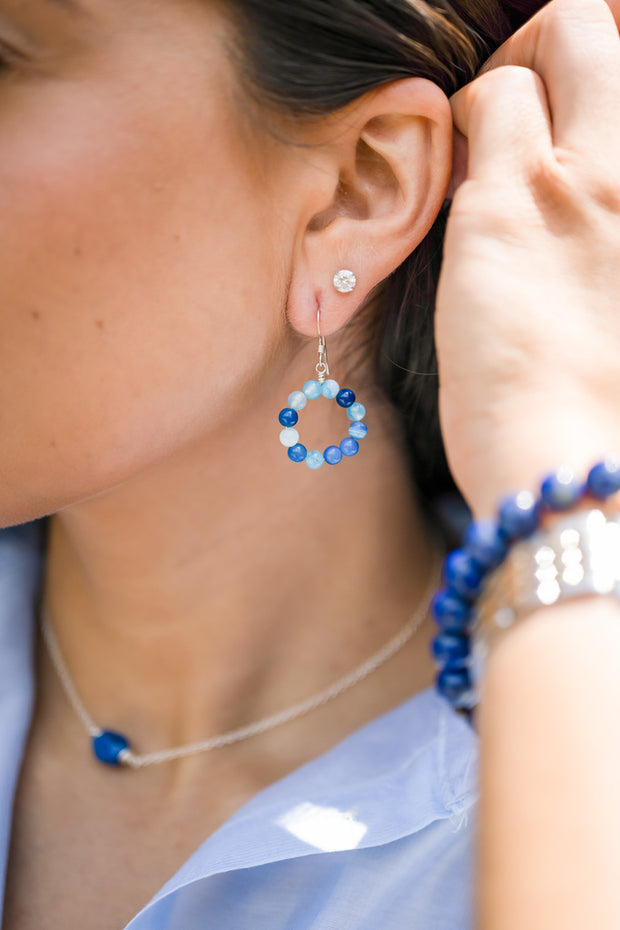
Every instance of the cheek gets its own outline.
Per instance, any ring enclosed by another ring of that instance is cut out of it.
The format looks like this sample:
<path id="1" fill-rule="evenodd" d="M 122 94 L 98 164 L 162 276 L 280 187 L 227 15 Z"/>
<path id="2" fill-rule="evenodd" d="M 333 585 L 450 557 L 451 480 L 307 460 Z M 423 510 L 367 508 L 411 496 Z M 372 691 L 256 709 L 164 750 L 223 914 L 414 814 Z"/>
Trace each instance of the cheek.
<path id="1" fill-rule="evenodd" d="M 202 107 L 199 131 L 194 114 L 164 119 L 157 109 L 111 99 L 109 107 L 76 89 L 71 96 L 64 91 L 15 110 L 13 121 L 0 111 L 0 430 L 0 524 L 28 519 L 110 487 L 199 433 L 208 434 L 235 405 L 245 403 L 245 391 L 259 374 L 278 325 L 279 285 L 269 272 L 275 246 L 262 220 L 263 209 L 238 143 L 223 132 L 217 115 Z"/>

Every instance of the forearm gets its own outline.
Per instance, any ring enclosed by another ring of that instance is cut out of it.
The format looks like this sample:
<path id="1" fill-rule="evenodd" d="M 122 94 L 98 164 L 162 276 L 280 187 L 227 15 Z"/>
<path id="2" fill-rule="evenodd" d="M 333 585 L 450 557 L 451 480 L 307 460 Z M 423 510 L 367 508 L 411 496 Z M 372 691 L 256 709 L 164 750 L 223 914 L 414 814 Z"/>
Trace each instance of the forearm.
<path id="1" fill-rule="evenodd" d="M 620 896 L 617 891 L 620 868 L 620 644 L 620 604 L 611 598 L 585 597 L 540 610 L 521 622 L 495 646 L 488 661 L 483 700 L 476 717 L 481 739 L 481 807 L 480 812 L 478 910 L 480 930 L 581 930 L 585 927 L 606 930 L 620 926 Z"/>

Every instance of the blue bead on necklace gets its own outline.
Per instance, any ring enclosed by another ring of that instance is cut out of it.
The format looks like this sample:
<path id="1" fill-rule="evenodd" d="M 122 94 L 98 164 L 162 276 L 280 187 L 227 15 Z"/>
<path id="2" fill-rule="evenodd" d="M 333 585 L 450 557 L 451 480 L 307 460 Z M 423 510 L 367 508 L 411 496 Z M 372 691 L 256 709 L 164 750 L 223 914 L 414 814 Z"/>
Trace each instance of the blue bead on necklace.
<path id="1" fill-rule="evenodd" d="M 119 767 L 125 764 L 125 756 L 122 754 L 130 751 L 130 745 L 128 740 L 120 733 L 113 731 L 100 731 L 99 733 L 92 736 L 92 747 L 95 757 L 104 764 L 111 766 Z"/>

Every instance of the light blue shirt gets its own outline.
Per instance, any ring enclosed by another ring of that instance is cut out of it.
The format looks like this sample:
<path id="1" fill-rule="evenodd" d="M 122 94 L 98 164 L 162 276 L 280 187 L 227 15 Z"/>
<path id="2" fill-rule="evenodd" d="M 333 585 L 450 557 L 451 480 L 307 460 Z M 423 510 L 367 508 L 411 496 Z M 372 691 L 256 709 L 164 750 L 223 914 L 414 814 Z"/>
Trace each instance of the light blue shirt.
<path id="1" fill-rule="evenodd" d="M 430 688 L 359 729 L 332 749 L 259 793 L 210 836 L 127 926 L 126 930 L 467 930 L 473 926 L 473 865 L 477 776 L 477 740 L 469 725 Z M 32 651 L 35 601 L 42 563 L 38 523 L 0 531 L 0 727 L 2 751 L 0 766 L 0 887 L 4 888 L 14 793 L 33 703 Z"/>

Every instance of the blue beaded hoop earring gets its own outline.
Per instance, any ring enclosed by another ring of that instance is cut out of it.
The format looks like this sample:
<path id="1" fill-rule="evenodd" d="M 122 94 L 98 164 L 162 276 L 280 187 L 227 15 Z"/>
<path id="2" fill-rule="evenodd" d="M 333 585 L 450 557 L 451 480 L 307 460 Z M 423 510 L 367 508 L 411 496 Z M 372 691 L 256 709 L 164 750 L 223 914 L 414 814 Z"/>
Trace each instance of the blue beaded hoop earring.
<path id="1" fill-rule="evenodd" d="M 355 393 L 349 388 L 341 389 L 339 383 L 329 377 L 329 368 L 326 349 L 326 342 L 320 331 L 320 311 L 317 311 L 318 348 L 317 377 L 305 382 L 301 390 L 293 391 L 288 398 L 288 406 L 281 410 L 278 417 L 279 423 L 283 428 L 280 433 L 280 442 L 287 448 L 289 460 L 296 463 L 305 462 L 310 469 L 316 470 L 326 463 L 332 465 L 340 463 L 344 457 L 353 457 L 359 452 L 359 441 L 367 435 L 367 427 L 363 420 L 366 414 L 364 405 L 356 401 Z M 337 404 L 346 410 L 350 423 L 347 436 L 337 445 L 330 445 L 322 452 L 318 450 L 308 450 L 300 441 L 299 433 L 296 427 L 299 417 L 299 413 L 306 405 L 308 400 L 321 398 L 335 399 Z"/>

